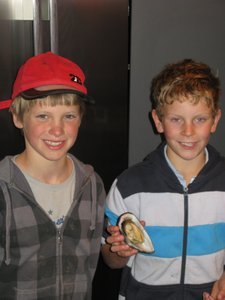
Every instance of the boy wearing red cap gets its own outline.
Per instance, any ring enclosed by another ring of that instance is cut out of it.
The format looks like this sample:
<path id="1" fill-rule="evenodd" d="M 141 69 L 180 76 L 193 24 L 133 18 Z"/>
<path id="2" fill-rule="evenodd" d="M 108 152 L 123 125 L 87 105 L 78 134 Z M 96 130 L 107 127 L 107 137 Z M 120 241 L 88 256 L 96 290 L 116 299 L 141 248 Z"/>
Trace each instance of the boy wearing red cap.
<path id="1" fill-rule="evenodd" d="M 87 94 L 87 90 L 84 84 L 85 75 L 78 65 L 63 57 L 47 52 L 28 59 L 18 72 L 13 88 L 11 110 L 15 126 L 22 130 L 25 141 L 25 151 L 15 156 L 8 156 L 0 162 L 0 268 L 0 292 L 2 299 L 91 299 L 91 286 L 98 259 L 102 231 L 105 193 L 102 181 L 90 165 L 84 164 L 68 152 L 76 140 L 84 111 L 84 102 L 94 102 Z"/>

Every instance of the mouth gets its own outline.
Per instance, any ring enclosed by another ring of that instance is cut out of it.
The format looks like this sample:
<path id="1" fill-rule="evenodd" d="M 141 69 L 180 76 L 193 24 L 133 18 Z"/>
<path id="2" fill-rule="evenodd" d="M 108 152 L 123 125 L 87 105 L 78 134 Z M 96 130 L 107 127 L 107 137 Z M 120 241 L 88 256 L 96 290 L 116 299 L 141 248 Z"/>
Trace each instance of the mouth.
<path id="1" fill-rule="evenodd" d="M 188 150 L 188 151 L 196 149 L 197 143 L 198 142 L 179 142 L 180 146 L 183 150 Z"/>
<path id="2" fill-rule="evenodd" d="M 65 142 L 61 141 L 53 141 L 45 140 L 45 143 L 50 146 L 55 147 L 57 147 L 63 144 Z"/>
<path id="3" fill-rule="evenodd" d="M 180 142 L 181 145 L 187 147 L 193 147 L 195 144 L 195 142 Z"/>

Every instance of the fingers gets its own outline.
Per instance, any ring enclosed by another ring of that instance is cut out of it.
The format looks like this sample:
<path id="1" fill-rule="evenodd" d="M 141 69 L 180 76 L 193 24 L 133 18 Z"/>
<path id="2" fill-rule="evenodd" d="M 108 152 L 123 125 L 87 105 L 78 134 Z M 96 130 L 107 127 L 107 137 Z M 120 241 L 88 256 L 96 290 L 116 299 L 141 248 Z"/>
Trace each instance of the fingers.
<path id="1" fill-rule="evenodd" d="M 120 256 L 123 257 L 129 257 L 133 255 L 137 254 L 138 251 L 137 250 L 132 248 L 125 243 L 124 240 L 124 236 L 121 234 L 118 226 L 110 226 L 107 228 L 109 233 L 111 234 L 106 240 L 107 244 L 109 244 L 111 245 L 110 250 L 111 252 L 116 253 Z"/>
<path id="2" fill-rule="evenodd" d="M 126 242 L 125 244 L 123 235 L 119 234 L 115 234 L 117 235 L 112 235 L 107 238 L 106 240 L 107 244 L 110 244 L 112 248 L 113 246 L 115 250 L 112 252 L 116 252 L 117 250 L 116 246 L 118 246 L 125 245 L 126 247 Z"/>
<path id="3" fill-rule="evenodd" d="M 111 235 L 107 237 L 106 241 L 107 243 L 112 245 L 113 244 L 118 245 L 116 244 L 120 243 L 124 241 L 124 236 L 121 234 L 118 226 L 108 226 L 108 228 L 107 229 L 110 234 Z"/>
<path id="4" fill-rule="evenodd" d="M 219 280 L 215 282 L 210 296 L 212 297 L 210 298 L 206 298 L 206 300 L 225 300 L 225 279 L 223 275 Z"/>
<path id="5" fill-rule="evenodd" d="M 145 223 L 146 224 L 144 220 L 140 220 L 141 225 L 144 227 L 145 227 Z"/>
<path id="6" fill-rule="evenodd" d="M 122 257 L 129 257 L 133 255 L 137 254 L 138 251 L 137 250 L 132 248 L 125 244 L 121 245 L 115 246 L 111 246 L 110 250 L 118 255 Z"/>
<path id="7" fill-rule="evenodd" d="M 206 293 L 205 291 L 203 294 L 203 300 L 215 300 L 215 298 L 211 296 L 209 295 L 211 294 Z"/>
<path id="8" fill-rule="evenodd" d="M 216 299 L 217 300 L 225 300 L 225 296 L 224 292 L 220 292 L 222 293 L 219 293 Z M 215 299 L 214 297 L 213 299 Z M 210 298 L 210 300 L 211 300 L 211 299 Z"/>
<path id="9" fill-rule="evenodd" d="M 112 235 L 118 234 L 122 234 L 120 232 L 120 230 L 118 226 L 116 226 L 111 225 L 107 227 L 107 231 Z"/>
<path id="10" fill-rule="evenodd" d="M 205 292 L 203 294 L 203 300 L 225 300 L 225 296 L 221 294 L 220 294 L 217 296 L 213 296 Z"/>

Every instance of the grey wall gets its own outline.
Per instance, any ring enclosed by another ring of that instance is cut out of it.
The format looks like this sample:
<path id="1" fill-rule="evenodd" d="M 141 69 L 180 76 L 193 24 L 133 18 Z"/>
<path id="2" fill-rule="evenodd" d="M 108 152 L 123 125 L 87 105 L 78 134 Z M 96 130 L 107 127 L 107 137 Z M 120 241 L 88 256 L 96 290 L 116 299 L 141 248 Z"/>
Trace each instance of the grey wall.
<path id="1" fill-rule="evenodd" d="M 223 92 L 221 96 L 221 103 L 223 114 L 218 130 L 211 138 L 211 143 L 225 156 L 225 139 L 224 135 L 225 125 L 225 18 L 225 0 L 133 0 L 131 12 L 131 48 L 130 99 L 130 113 L 129 152 L 129 166 L 141 160 L 152 150 L 157 146 L 160 141 L 159 136 L 154 134 L 150 123 L 148 119 L 148 114 L 150 110 L 149 93 L 151 79 L 160 71 L 165 64 L 177 61 L 184 58 L 192 58 L 209 64 L 215 72 L 218 72 L 221 80 Z"/>

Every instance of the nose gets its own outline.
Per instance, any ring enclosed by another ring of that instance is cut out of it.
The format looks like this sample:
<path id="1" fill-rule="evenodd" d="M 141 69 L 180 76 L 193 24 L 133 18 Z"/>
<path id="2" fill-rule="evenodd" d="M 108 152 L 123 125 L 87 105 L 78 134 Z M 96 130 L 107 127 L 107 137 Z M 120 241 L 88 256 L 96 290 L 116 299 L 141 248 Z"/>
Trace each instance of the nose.
<path id="1" fill-rule="evenodd" d="M 63 122 L 59 120 L 55 120 L 51 122 L 51 125 L 49 131 L 50 134 L 56 137 L 58 137 L 64 134 L 64 131 Z"/>
<path id="2" fill-rule="evenodd" d="M 194 134 L 194 124 L 191 122 L 185 122 L 182 129 L 182 133 L 187 136 L 190 136 Z"/>

